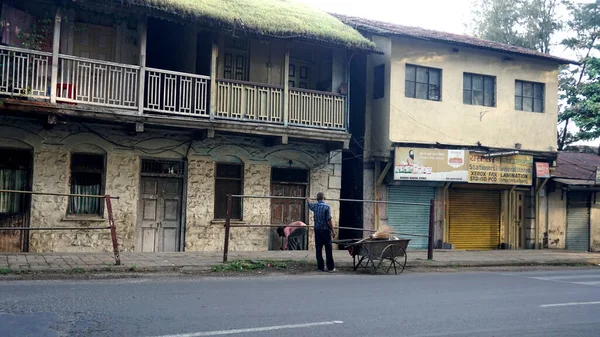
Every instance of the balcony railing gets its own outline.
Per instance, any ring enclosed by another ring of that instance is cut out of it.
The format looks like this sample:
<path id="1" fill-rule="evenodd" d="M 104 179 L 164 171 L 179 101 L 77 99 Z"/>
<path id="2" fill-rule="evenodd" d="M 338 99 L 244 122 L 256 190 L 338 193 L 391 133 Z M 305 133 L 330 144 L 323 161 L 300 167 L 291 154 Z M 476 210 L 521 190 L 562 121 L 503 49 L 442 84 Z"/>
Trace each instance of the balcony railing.
<path id="1" fill-rule="evenodd" d="M 207 93 L 210 77 L 206 76 L 182 73 L 157 69 L 147 68 L 145 85 L 146 87 L 146 96 L 144 110 L 159 113 L 188 115 L 209 117 L 208 106 L 208 97 Z"/>
<path id="2" fill-rule="evenodd" d="M 284 100 L 285 90 L 283 86 L 217 79 L 215 97 L 208 97 L 211 77 L 102 61 L 59 54 L 57 60 L 57 79 L 52 81 L 53 54 L 12 47 L 0 46 L 0 94 L 40 99 L 51 100 L 51 83 L 56 82 L 56 102 L 61 103 L 93 105 L 110 108 L 136 110 L 142 113 L 152 113 L 187 116 L 201 118 L 213 118 L 327 129 L 346 130 L 346 97 L 338 94 L 301 89 L 289 89 L 288 114 L 285 113 Z M 210 112 L 210 99 L 215 103 L 214 117 Z"/>
<path id="3" fill-rule="evenodd" d="M 262 84 L 218 79 L 217 82 L 217 94 L 216 117 L 233 119 L 250 120 L 274 123 L 283 123 L 283 87 L 273 86 Z"/>
<path id="4" fill-rule="evenodd" d="M 138 105 L 138 91 L 140 67 L 136 66 L 115 63 L 63 55 L 59 55 L 59 68 L 57 84 L 57 102 L 79 103 L 118 108 L 135 109 Z"/>
<path id="5" fill-rule="evenodd" d="M 52 53 L 33 51 L 24 49 L 2 46 L 0 49 L 0 94 L 15 96 L 22 96 L 45 99 L 50 97 L 49 84 Z"/>
<path id="6" fill-rule="evenodd" d="M 344 96 L 331 93 L 326 93 L 303 89 L 290 89 L 289 118 L 290 125 L 297 125 L 341 129 L 345 129 L 345 118 L 346 104 Z"/>

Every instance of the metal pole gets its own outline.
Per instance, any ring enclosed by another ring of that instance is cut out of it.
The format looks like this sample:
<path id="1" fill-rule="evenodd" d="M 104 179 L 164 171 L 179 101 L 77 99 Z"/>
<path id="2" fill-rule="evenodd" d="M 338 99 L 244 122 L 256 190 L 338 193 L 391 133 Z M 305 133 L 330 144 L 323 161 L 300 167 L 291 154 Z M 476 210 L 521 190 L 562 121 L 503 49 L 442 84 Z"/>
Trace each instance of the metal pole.
<path id="1" fill-rule="evenodd" d="M 433 198 L 430 203 L 429 227 L 428 248 L 427 259 L 429 260 L 433 260 L 433 256 L 434 236 L 434 226 L 435 220 L 434 216 L 435 212 L 435 201 Z"/>
<path id="2" fill-rule="evenodd" d="M 400 202 L 388 201 L 370 200 L 348 199 L 330 199 L 328 197 L 325 201 L 351 202 L 370 203 L 387 204 L 410 205 L 425 206 L 429 206 L 429 203 L 422 203 Z M 295 200 L 305 200 L 305 197 L 295 197 L 279 196 L 257 195 L 232 195 L 232 197 L 237 198 L 263 199 L 274 199 Z"/>
<path id="3" fill-rule="evenodd" d="M 56 193 L 55 193 L 36 192 L 32 191 L 12 190 L 0 189 L 0 193 L 9 193 L 22 194 L 37 195 L 60 196 L 75 197 L 96 198 L 105 199 L 107 196 L 105 195 L 94 195 L 78 194 Z M 117 197 L 108 196 L 112 199 L 119 199 L 118 195 Z"/>
<path id="4" fill-rule="evenodd" d="M 110 228 L 113 247 L 113 250 L 115 258 L 115 265 L 121 265 L 119 249 L 118 244 L 116 231 L 112 208 L 111 199 L 110 195 L 106 195 L 106 204 Z"/>
<path id="5" fill-rule="evenodd" d="M 229 239 L 231 223 L 232 203 L 232 195 L 228 194 L 227 197 L 227 208 L 225 226 L 224 248 L 223 257 L 223 263 L 227 263 L 229 244 Z"/>

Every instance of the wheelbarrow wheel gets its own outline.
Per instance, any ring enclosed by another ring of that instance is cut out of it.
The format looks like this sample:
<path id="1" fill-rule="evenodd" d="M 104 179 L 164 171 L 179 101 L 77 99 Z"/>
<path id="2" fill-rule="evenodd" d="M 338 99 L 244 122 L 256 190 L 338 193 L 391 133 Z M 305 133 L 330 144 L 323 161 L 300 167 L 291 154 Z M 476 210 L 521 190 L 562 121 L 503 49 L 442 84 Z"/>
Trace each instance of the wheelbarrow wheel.
<path id="1" fill-rule="evenodd" d="M 398 269 L 401 274 L 405 268 L 407 260 L 406 252 L 404 248 L 400 245 L 396 244 L 390 244 L 382 250 L 381 256 L 380 256 L 378 268 L 379 268 L 385 260 L 389 261 L 389 264 L 385 273 L 389 273 L 389 272 L 393 266 L 395 274 L 398 274 Z"/>

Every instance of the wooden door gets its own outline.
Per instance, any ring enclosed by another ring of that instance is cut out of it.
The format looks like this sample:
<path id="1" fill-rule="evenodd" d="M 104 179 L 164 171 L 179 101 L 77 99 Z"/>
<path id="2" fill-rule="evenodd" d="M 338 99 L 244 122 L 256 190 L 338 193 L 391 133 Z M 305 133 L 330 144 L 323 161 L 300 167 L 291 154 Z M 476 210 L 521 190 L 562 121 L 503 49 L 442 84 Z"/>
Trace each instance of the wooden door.
<path id="1" fill-rule="evenodd" d="M 305 215 L 305 200 L 295 199 L 273 199 L 271 202 L 271 224 L 276 225 L 284 225 L 296 221 L 301 221 L 306 222 Z M 272 183 L 272 196 L 279 196 L 305 197 L 306 185 Z"/>
<path id="2" fill-rule="evenodd" d="M 74 42 L 73 51 L 75 56 L 106 61 L 114 61 L 115 55 L 115 29 L 107 27 L 92 25 L 83 25 L 86 27 L 74 33 Z"/>
<path id="3" fill-rule="evenodd" d="M 146 252 L 171 252 L 179 250 L 179 242 L 181 227 L 181 215 L 182 183 L 181 179 L 173 178 L 149 177 L 142 177 L 141 184 L 141 190 L 138 221 L 138 242 L 141 246 L 141 251 Z"/>
<path id="4" fill-rule="evenodd" d="M 310 76 L 311 70 L 310 63 L 296 60 L 291 60 L 289 66 L 289 85 L 291 88 L 295 88 L 310 89 L 311 85 L 311 81 Z"/>

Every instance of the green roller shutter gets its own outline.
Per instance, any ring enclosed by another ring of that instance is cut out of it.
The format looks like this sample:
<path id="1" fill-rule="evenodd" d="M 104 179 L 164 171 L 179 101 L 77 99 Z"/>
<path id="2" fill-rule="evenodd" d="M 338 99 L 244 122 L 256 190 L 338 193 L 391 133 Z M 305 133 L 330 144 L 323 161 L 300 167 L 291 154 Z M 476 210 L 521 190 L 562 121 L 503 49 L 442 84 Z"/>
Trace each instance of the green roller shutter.
<path id="1" fill-rule="evenodd" d="M 571 250 L 584 251 L 588 251 L 589 247 L 589 224 L 590 219 L 589 196 L 589 192 L 568 192 L 567 197 L 567 222 L 566 245 L 566 249 Z"/>
<path id="2" fill-rule="evenodd" d="M 388 204 L 387 212 L 388 218 L 388 223 L 396 232 L 409 234 L 428 235 L 429 227 L 430 200 L 435 199 L 435 187 L 423 186 L 415 186 L 393 185 L 388 187 L 388 200 L 395 202 L 422 203 L 426 205 L 414 205 Z M 427 237 L 417 237 L 399 234 L 399 237 L 407 238 L 411 240 L 408 247 L 411 249 L 427 249 L 428 241 Z"/>

